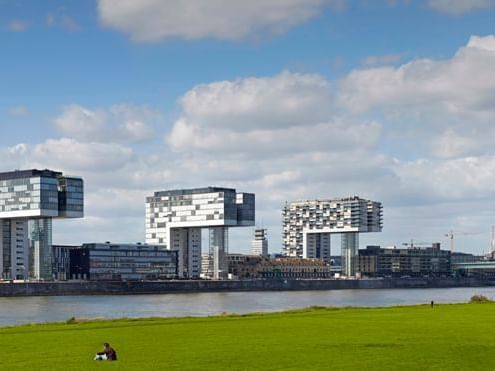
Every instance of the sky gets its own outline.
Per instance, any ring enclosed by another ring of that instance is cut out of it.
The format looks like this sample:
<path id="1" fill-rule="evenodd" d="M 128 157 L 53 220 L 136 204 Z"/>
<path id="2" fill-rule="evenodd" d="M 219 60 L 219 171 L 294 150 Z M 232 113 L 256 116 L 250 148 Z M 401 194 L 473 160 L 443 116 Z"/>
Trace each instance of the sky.
<path id="1" fill-rule="evenodd" d="M 256 194 L 257 225 L 268 229 L 270 253 L 281 251 L 281 209 L 286 201 L 356 195 L 384 203 L 384 232 L 361 235 L 361 244 L 401 245 L 412 240 L 425 243 L 438 242 L 449 248 L 448 231 L 455 231 L 455 250 L 480 254 L 490 251 L 490 226 L 495 223 L 495 0 L 92 0 L 0 0 L 0 171 L 45 167 L 85 178 L 85 219 L 54 222 L 54 243 L 77 244 L 96 241 L 133 242 L 144 241 L 144 199 L 157 190 L 223 185 Z M 253 228 L 239 228 L 230 232 L 230 251 L 248 253 Z M 331 253 L 339 253 L 338 236 Z"/>

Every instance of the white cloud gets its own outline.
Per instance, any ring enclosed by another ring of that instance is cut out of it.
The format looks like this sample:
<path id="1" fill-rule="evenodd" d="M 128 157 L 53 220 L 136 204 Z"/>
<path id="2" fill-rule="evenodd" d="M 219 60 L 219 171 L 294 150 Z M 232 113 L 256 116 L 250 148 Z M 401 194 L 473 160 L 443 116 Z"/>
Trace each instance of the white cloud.
<path id="1" fill-rule="evenodd" d="M 94 172 L 115 171 L 125 166 L 133 157 L 133 150 L 115 143 L 78 142 L 73 139 L 65 138 L 61 139 L 50 139 L 33 147 L 30 155 L 33 163 L 42 168 L 67 169 L 74 171 L 89 171 Z"/>
<path id="2" fill-rule="evenodd" d="M 233 81 L 225 81 L 194 87 L 179 100 L 184 114 L 176 122 L 166 141 L 175 152 L 202 151 L 212 153 L 228 153 L 234 156 L 241 155 L 258 157 L 275 156 L 294 153 L 322 151 L 341 152 L 350 151 L 359 148 L 368 150 L 376 144 L 380 134 L 381 126 L 374 122 L 357 122 L 334 117 L 332 110 L 333 100 L 330 90 L 330 83 L 320 75 L 296 74 L 286 71 L 273 77 L 240 79 Z"/>
<path id="3" fill-rule="evenodd" d="M 495 111 L 493 103 L 495 96 L 495 74 L 493 74 L 493 65 L 495 65 L 495 44 L 491 35 L 486 37 L 472 37 L 467 45 L 459 49 L 453 58 L 446 60 L 418 59 L 395 68 L 391 67 L 374 68 L 354 71 L 341 81 L 340 102 L 345 108 L 355 112 L 362 112 L 374 107 L 382 108 L 392 111 L 415 112 L 419 110 L 424 112 L 439 111 L 446 113 L 455 114 L 488 112 L 492 115 Z"/>
<path id="4" fill-rule="evenodd" d="M 427 5 L 431 8 L 440 12 L 451 15 L 459 15 L 473 11 L 495 7 L 495 0 L 428 0 Z"/>
<path id="5" fill-rule="evenodd" d="M 30 26 L 30 23 L 24 20 L 19 19 L 15 19 L 10 21 L 9 21 L 7 25 L 7 30 L 11 32 L 23 32 L 28 30 Z"/>
<path id="6" fill-rule="evenodd" d="M 227 40 L 236 40 L 255 37 L 262 33 L 275 34 L 283 33 L 292 27 L 305 22 L 319 14 L 326 5 L 341 8 L 345 4 L 344 0 L 253 0 L 249 1 L 235 0 L 175 0 L 171 1 L 153 0 L 98 0 L 98 13 L 102 24 L 130 35 L 133 40 L 141 42 L 154 42 L 169 38 L 197 39 L 206 38 L 213 38 Z"/>
<path id="7" fill-rule="evenodd" d="M 130 105 L 122 105 L 114 105 L 107 109 L 90 109 L 77 105 L 66 106 L 61 114 L 54 119 L 55 126 L 64 134 L 81 141 L 106 142 L 110 141 L 125 142 L 141 142 L 152 138 L 154 132 L 151 125 L 160 120 L 159 113 L 148 108 Z"/>
<path id="8" fill-rule="evenodd" d="M 190 123 L 194 124 L 198 122 L 207 126 L 239 131 L 308 125 L 327 120 L 331 113 L 332 98 L 328 80 L 318 75 L 292 73 L 287 70 L 275 76 L 260 78 L 245 78 L 232 81 L 224 81 L 196 86 L 189 91 L 179 100 L 185 115 Z"/>

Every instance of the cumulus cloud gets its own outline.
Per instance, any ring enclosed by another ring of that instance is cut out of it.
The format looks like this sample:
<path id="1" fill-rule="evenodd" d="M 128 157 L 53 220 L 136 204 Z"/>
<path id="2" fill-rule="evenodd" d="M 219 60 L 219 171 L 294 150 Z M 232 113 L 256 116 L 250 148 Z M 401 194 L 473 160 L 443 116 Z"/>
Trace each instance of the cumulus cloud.
<path id="1" fill-rule="evenodd" d="M 38 164 L 42 167 L 70 169 L 77 171 L 115 171 L 122 167 L 133 158 L 133 150 L 115 143 L 78 142 L 73 139 L 65 138 L 61 139 L 50 139 L 33 147 L 31 155 L 34 162 Z"/>
<path id="2" fill-rule="evenodd" d="M 122 105 L 114 105 L 107 109 L 91 109 L 78 105 L 71 105 L 64 108 L 62 113 L 54 119 L 55 126 L 64 134 L 82 141 L 105 142 L 111 141 L 124 142 L 142 142 L 151 138 L 154 132 L 151 125 L 160 119 L 159 113 L 146 107 L 120 104 Z"/>
<path id="3" fill-rule="evenodd" d="M 418 109 L 428 111 L 440 109 L 449 113 L 475 113 L 483 111 L 495 112 L 495 107 L 492 103 L 495 96 L 495 76 L 492 71 L 495 63 L 495 45 L 493 36 L 485 37 L 472 37 L 466 46 L 459 49 L 453 58 L 446 60 L 418 59 L 402 65 L 396 68 L 392 67 L 373 68 L 362 70 L 356 70 L 343 79 L 339 98 L 341 104 L 350 110 L 355 112 L 364 111 L 374 107 L 378 107 L 391 110 L 401 110 L 411 112 Z"/>
<path id="4" fill-rule="evenodd" d="M 442 13 L 453 15 L 461 15 L 472 11 L 490 8 L 495 7 L 495 0 L 428 0 L 427 5 L 431 8 Z"/>
<path id="5" fill-rule="evenodd" d="M 173 150 L 178 152 L 199 151 L 214 153 L 244 154 L 250 156 L 262 156 L 292 153 L 326 151 L 342 152 L 357 148 L 368 149 L 375 145 L 379 137 L 381 126 L 375 122 L 354 122 L 336 117 L 332 109 L 333 101 L 329 81 L 318 75 L 298 74 L 285 71 L 273 77 L 240 79 L 233 81 L 224 81 L 194 87 L 180 99 L 182 114 L 167 137 L 167 142 Z"/>
<path id="6" fill-rule="evenodd" d="M 224 0 L 176 0 L 172 1 L 152 0 L 98 0 L 98 13 L 102 24 L 130 35 L 133 40 L 140 42 L 154 42 L 169 38 L 197 39 L 206 38 L 213 38 L 227 40 L 237 40 L 245 38 L 251 38 L 263 33 L 272 34 L 282 34 L 295 25 L 301 24 L 316 16 L 327 6 L 340 8 L 344 6 L 344 0 L 256 0 L 246 1 Z"/>
<path id="7" fill-rule="evenodd" d="M 245 78 L 232 81 L 224 81 L 195 86 L 180 99 L 180 104 L 188 120 L 193 124 L 199 122 L 210 127 L 225 128 L 230 130 L 243 131 L 254 129 L 263 129 L 309 125 L 328 119 L 330 115 L 332 102 L 330 84 L 326 79 L 318 75 L 292 73 L 287 70 L 275 76 L 259 78 Z"/>

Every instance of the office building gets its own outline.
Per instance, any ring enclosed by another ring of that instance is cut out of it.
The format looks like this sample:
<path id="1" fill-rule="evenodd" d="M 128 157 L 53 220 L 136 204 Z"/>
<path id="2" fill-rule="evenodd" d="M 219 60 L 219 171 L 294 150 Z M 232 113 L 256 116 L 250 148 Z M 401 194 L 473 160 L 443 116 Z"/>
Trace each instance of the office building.
<path id="1" fill-rule="evenodd" d="M 78 177 L 71 177 L 65 176 L 60 172 L 33 169 L 29 170 L 0 173 L 0 277 L 4 279 L 28 279 L 30 275 L 33 279 L 44 280 L 53 280 L 52 218 L 78 218 L 83 217 L 84 210 L 83 189 L 83 180 Z"/>
<path id="2" fill-rule="evenodd" d="M 262 228 L 257 228 L 254 232 L 254 238 L 251 242 L 251 255 L 255 255 L 268 256 L 268 249 L 267 230 Z"/>
<path id="3" fill-rule="evenodd" d="M 83 244 L 81 248 L 74 249 L 70 249 L 70 279 L 97 280 L 154 280 L 173 279 L 178 277 L 178 267 L 177 263 L 178 259 L 177 251 L 167 250 L 161 246 L 141 244 L 88 243 L 90 244 Z"/>
<path id="4" fill-rule="evenodd" d="M 326 263 L 331 261 L 331 234 L 341 234 L 342 273 L 346 276 L 355 276 L 357 261 L 357 253 L 359 246 L 359 233 L 378 232 L 382 231 L 382 208 L 381 203 L 356 197 L 334 199 L 295 201 L 286 204 L 282 211 L 283 221 L 283 252 L 286 257 L 315 258 L 323 259 Z"/>
<path id="5" fill-rule="evenodd" d="M 55 280 L 65 281 L 70 279 L 70 252 L 71 250 L 80 248 L 82 246 L 56 245 L 52 245 L 53 267 L 53 274 Z"/>
<path id="6" fill-rule="evenodd" d="M 214 279 L 224 278 L 228 272 L 227 256 L 228 252 L 228 229 L 234 227 L 253 226 L 255 221 L 255 195 L 248 193 L 237 193 L 235 189 L 212 187 L 203 188 L 174 190 L 155 192 L 153 196 L 146 198 L 146 242 L 150 244 L 157 244 L 179 252 L 179 276 L 187 278 L 199 278 L 201 270 L 202 228 L 207 228 L 209 232 L 209 251 L 211 267 L 207 270 Z"/>
<path id="7" fill-rule="evenodd" d="M 451 274 L 451 252 L 447 250 L 440 250 L 440 244 L 436 243 L 432 247 L 386 248 L 382 248 L 379 246 L 367 246 L 367 248 L 359 251 L 359 265 L 358 270 L 363 276 L 376 277 L 381 277 L 388 276 L 392 277 L 403 276 L 446 276 Z"/>

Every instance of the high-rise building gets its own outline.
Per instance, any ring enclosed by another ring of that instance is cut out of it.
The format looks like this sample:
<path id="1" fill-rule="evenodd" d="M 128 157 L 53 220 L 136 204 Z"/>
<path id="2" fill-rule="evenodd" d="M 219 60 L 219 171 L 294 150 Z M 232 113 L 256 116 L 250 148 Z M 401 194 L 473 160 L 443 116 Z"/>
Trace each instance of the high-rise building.
<path id="1" fill-rule="evenodd" d="M 174 190 L 156 192 L 151 196 L 146 198 L 146 242 L 150 244 L 158 244 L 170 249 L 179 251 L 179 276 L 189 278 L 196 278 L 200 276 L 201 270 L 201 253 L 202 243 L 201 232 L 202 228 L 209 228 L 209 251 L 212 268 L 207 270 L 214 279 L 223 278 L 228 274 L 228 264 L 227 260 L 228 248 L 228 229 L 232 227 L 253 226 L 255 219 L 255 195 L 248 193 L 237 193 L 235 189 L 212 187 L 203 188 Z"/>
<path id="2" fill-rule="evenodd" d="M 341 234 L 342 271 L 345 276 L 355 276 L 357 262 L 356 258 L 359 246 L 359 233 L 368 232 L 380 232 L 382 228 L 382 208 L 381 203 L 364 199 L 354 196 L 354 197 L 323 200 L 306 200 L 287 203 L 283 209 L 283 254 L 289 257 L 318 258 L 330 263 L 331 253 L 331 234 Z"/>
<path id="3" fill-rule="evenodd" d="M 268 256 L 268 249 L 267 230 L 263 228 L 257 228 L 254 232 L 254 238 L 251 242 L 251 253 L 252 255 L 263 256 Z"/>
<path id="4" fill-rule="evenodd" d="M 83 180 L 78 177 L 66 177 L 60 172 L 33 169 L 29 170 L 0 173 L 0 277 L 4 279 L 28 279 L 30 274 L 33 279 L 48 280 L 53 279 L 52 218 L 78 218 L 83 217 L 84 211 L 83 188 Z"/>

